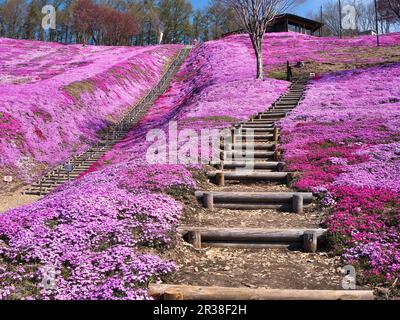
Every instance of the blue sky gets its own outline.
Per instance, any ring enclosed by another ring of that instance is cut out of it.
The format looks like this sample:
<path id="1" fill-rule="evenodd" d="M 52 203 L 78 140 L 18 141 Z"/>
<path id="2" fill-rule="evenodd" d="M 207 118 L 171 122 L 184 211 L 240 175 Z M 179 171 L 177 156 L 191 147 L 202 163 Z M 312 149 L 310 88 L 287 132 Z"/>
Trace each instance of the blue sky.
<path id="1" fill-rule="evenodd" d="M 306 0 L 305 3 L 301 4 L 302 5 L 297 5 L 293 12 L 301 15 L 306 16 L 311 12 L 314 11 L 318 11 L 321 4 L 324 0 Z M 191 0 L 192 4 L 195 9 L 204 7 L 208 2 L 208 0 Z"/>

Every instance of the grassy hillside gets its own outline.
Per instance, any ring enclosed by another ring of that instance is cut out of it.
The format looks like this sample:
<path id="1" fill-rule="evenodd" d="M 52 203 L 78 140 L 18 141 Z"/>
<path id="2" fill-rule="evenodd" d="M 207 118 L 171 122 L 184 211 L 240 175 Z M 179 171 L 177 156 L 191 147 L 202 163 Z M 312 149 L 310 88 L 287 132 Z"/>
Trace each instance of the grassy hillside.
<path id="1" fill-rule="evenodd" d="M 146 47 L 102 47 L 71 45 L 63 45 L 51 43 L 5 39 L 0 39 L 0 58 L 2 65 L 0 72 L 0 126 L 2 134 L 0 138 L 0 170 L 26 180 L 36 176 L 44 169 L 57 164 L 96 141 L 98 131 L 115 121 L 157 83 L 167 65 L 178 51 L 181 46 L 177 45 Z"/>
<path id="2" fill-rule="evenodd" d="M 286 161 L 290 170 L 302 173 L 295 185 L 300 189 L 321 193 L 323 207 L 330 208 L 326 221 L 338 250 L 348 264 L 357 265 L 366 272 L 364 274 L 371 283 L 382 285 L 387 284 L 396 286 L 396 280 L 400 275 L 399 259 L 400 255 L 399 231 L 400 211 L 400 93 L 398 89 L 400 85 L 400 63 L 391 66 L 333 73 L 312 81 L 304 100 L 291 115 L 282 121 L 283 133 L 283 146 Z"/>
<path id="3" fill-rule="evenodd" d="M 288 60 L 293 67 L 298 62 L 304 62 L 303 68 L 293 68 L 294 75 L 307 74 L 311 72 L 322 74 L 342 70 L 346 70 L 358 68 L 363 68 L 390 62 L 400 62 L 400 33 L 395 33 L 381 36 L 381 48 L 376 48 L 376 37 L 370 36 L 364 36 L 352 38 L 339 39 L 333 37 L 329 38 L 312 36 L 289 32 L 291 33 L 279 33 L 267 34 L 263 46 L 265 60 L 264 61 L 265 71 L 273 78 L 286 79 L 286 63 Z M 223 40 L 227 43 L 240 43 L 245 44 L 251 51 L 251 44 L 247 35 L 234 35 Z"/>

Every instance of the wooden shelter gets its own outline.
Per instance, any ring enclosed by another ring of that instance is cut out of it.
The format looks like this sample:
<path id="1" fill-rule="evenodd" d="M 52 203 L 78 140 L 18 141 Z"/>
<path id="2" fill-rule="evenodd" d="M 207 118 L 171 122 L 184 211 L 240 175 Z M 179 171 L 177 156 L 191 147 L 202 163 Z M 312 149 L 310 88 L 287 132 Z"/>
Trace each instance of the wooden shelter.
<path id="1" fill-rule="evenodd" d="M 320 22 L 301 17 L 293 14 L 283 14 L 276 17 L 273 23 L 267 30 L 267 32 L 287 32 L 291 31 L 306 34 L 312 35 L 324 25 Z"/>
<path id="2" fill-rule="evenodd" d="M 323 27 L 323 23 L 292 14 L 283 14 L 277 16 L 272 24 L 268 27 L 267 32 L 271 33 L 272 32 L 289 32 L 289 31 L 306 34 L 313 35 Z M 223 34 L 223 37 L 235 34 L 245 33 L 245 29 L 241 29 L 229 33 Z"/>

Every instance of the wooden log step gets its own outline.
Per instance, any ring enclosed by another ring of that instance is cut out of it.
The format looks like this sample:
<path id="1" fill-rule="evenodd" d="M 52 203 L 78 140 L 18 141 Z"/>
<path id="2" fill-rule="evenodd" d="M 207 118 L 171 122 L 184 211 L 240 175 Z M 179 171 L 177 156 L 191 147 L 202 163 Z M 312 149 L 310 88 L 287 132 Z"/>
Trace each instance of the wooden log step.
<path id="1" fill-rule="evenodd" d="M 59 185 L 56 183 L 52 183 L 54 184 L 48 183 L 42 185 L 42 190 L 48 189 L 55 186 L 55 185 Z M 32 185 L 31 190 L 35 192 L 40 190 L 40 186 L 38 185 Z"/>
<path id="2" fill-rule="evenodd" d="M 238 243 L 218 242 L 208 242 L 203 246 L 214 248 L 221 248 L 248 249 L 283 249 L 292 250 L 299 249 L 299 245 L 297 244 L 293 244 L 287 243 L 289 244 L 281 243 L 265 243 L 267 244 L 261 243 Z"/>
<path id="3" fill-rule="evenodd" d="M 271 109 L 270 111 L 260 116 L 261 118 L 258 120 L 267 120 L 271 118 L 276 118 L 280 119 L 286 116 L 286 112 L 284 111 Z"/>
<path id="4" fill-rule="evenodd" d="M 69 178 L 57 178 L 59 179 L 54 179 L 43 182 L 42 183 L 42 188 L 47 188 L 55 185 L 64 183 L 70 180 L 67 179 Z M 38 183 L 36 183 L 31 186 L 33 188 L 40 188 L 40 184 Z M 71 182 L 75 177 L 70 177 Z"/>
<path id="5" fill-rule="evenodd" d="M 288 112 L 296 108 L 297 106 L 297 105 L 295 106 L 274 106 L 273 105 L 272 110 L 279 112 L 279 111 L 287 113 Z"/>
<path id="6" fill-rule="evenodd" d="M 55 184 L 44 186 L 42 188 L 42 194 L 46 192 L 49 192 L 56 187 L 57 187 L 63 183 L 57 183 Z M 31 192 L 34 193 L 40 193 L 40 189 L 39 187 L 35 187 L 31 189 Z"/>
<path id="7" fill-rule="evenodd" d="M 285 108 L 277 107 L 273 107 L 274 110 L 283 111 L 286 113 L 286 116 L 292 111 L 296 108 L 294 107 L 288 107 L 290 108 L 283 107 Z"/>
<path id="8" fill-rule="evenodd" d="M 269 129 L 274 129 L 274 124 L 273 122 L 269 123 L 264 122 L 260 121 L 256 121 L 248 123 L 241 125 L 241 126 L 238 130 L 242 128 L 243 129 L 261 128 L 268 130 Z"/>
<path id="9" fill-rule="evenodd" d="M 281 162 L 275 162 L 269 161 L 271 162 L 253 162 L 253 168 L 256 170 L 279 170 L 279 167 L 283 168 L 285 163 Z M 245 168 L 246 166 L 246 162 L 241 161 L 238 161 L 234 162 L 224 162 L 223 166 L 227 169 Z"/>
<path id="10" fill-rule="evenodd" d="M 262 132 L 265 134 L 271 133 L 274 132 L 274 128 L 268 128 L 260 127 L 262 128 L 252 127 L 254 128 L 248 127 L 244 127 L 240 129 L 238 129 L 237 133 L 240 134 L 245 134 L 253 132 L 254 133 L 258 133 Z"/>
<path id="11" fill-rule="evenodd" d="M 215 203 L 251 203 L 255 204 L 260 203 L 292 203 L 294 196 L 301 196 L 305 204 L 310 204 L 314 199 L 312 193 L 298 192 L 284 192 L 280 193 L 262 192 L 212 192 L 214 199 Z M 206 191 L 198 191 L 194 193 L 198 199 L 202 199 L 205 193 L 209 193 Z"/>
<path id="12" fill-rule="evenodd" d="M 38 196 L 45 196 L 49 194 L 51 192 L 49 191 L 43 192 L 35 191 L 27 190 L 29 191 L 24 191 L 21 193 L 25 195 Z"/>
<path id="13" fill-rule="evenodd" d="M 221 145 L 221 149 L 224 150 L 226 146 L 226 150 L 245 150 L 249 149 L 260 150 L 274 150 L 276 147 L 276 145 L 272 143 L 261 144 L 251 143 L 237 143 L 233 144 L 227 144 L 227 146 L 223 145 Z"/>
<path id="14" fill-rule="evenodd" d="M 299 89 L 301 90 L 295 89 L 297 90 L 293 89 L 295 90 L 290 90 L 289 94 L 288 95 L 292 94 L 293 95 L 302 95 L 304 94 L 304 90 Z"/>
<path id="15" fill-rule="evenodd" d="M 274 131 L 274 127 L 267 127 L 263 124 L 257 124 L 255 121 L 254 124 L 252 124 L 246 125 L 235 131 L 234 132 L 235 135 L 241 135 L 242 132 L 246 132 L 246 134 L 248 134 L 257 130 L 266 132 L 266 133 L 262 135 L 268 135 L 273 133 Z"/>
<path id="16" fill-rule="evenodd" d="M 284 112 L 267 112 L 260 115 L 262 118 L 260 119 L 274 118 L 285 117 L 286 115 L 286 113 Z"/>
<path id="17" fill-rule="evenodd" d="M 299 101 L 301 100 L 303 96 L 301 95 L 295 94 L 297 95 L 293 95 L 285 96 L 285 99 L 294 99 L 298 101 Z"/>
<path id="18" fill-rule="evenodd" d="M 68 176 L 66 175 L 59 175 L 61 176 L 56 175 L 51 177 L 47 179 L 46 179 L 42 182 L 42 186 L 43 185 L 49 182 L 52 183 L 56 182 L 56 181 L 60 182 L 68 180 Z M 70 177 L 70 179 L 74 179 L 80 175 L 82 173 L 76 173 L 72 174 L 71 172 Z M 39 185 L 39 183 L 37 183 L 33 185 Z"/>
<path id="19" fill-rule="evenodd" d="M 243 135 L 239 134 L 234 136 L 236 137 L 234 138 L 239 139 L 246 140 L 263 141 L 270 141 L 274 138 L 273 134 L 257 135 Z"/>
<path id="20" fill-rule="evenodd" d="M 159 284 L 150 284 L 148 288 L 148 294 L 155 299 L 164 299 L 169 292 L 175 292 L 175 297 L 186 300 L 274 300 L 374 300 L 374 293 L 370 290 L 307 290 L 285 289 L 248 288 L 246 287 L 235 288 L 231 287 L 213 287 L 195 286 L 181 285 Z"/>
<path id="21" fill-rule="evenodd" d="M 286 104 L 295 105 L 299 104 L 299 99 L 294 100 L 292 99 L 282 99 L 284 100 L 280 100 L 275 103 L 274 104 L 274 105 L 281 104 Z"/>
<path id="22" fill-rule="evenodd" d="M 295 212 L 299 214 L 302 214 L 304 210 L 304 206 L 310 205 L 314 199 L 312 193 L 296 193 L 292 192 L 282 193 L 262 193 L 258 192 L 254 193 L 250 192 L 211 192 L 197 191 L 195 194 L 197 199 L 203 202 L 204 207 L 212 210 L 214 207 L 219 208 L 223 208 L 235 210 L 247 210 L 274 209 L 284 211 Z M 225 178 L 224 177 L 215 176 L 219 179 L 218 183 L 223 182 Z M 204 198 L 212 198 L 208 203 L 204 202 Z"/>
<path id="23" fill-rule="evenodd" d="M 273 104 L 273 106 L 280 105 L 297 105 L 298 103 L 298 101 L 286 100 L 278 100 L 277 102 Z"/>
<path id="24" fill-rule="evenodd" d="M 252 129 L 263 129 L 269 131 L 273 131 L 275 126 L 275 124 L 273 123 L 264 123 L 261 121 L 255 121 L 247 124 L 243 124 L 239 129 L 235 129 L 239 131 L 241 129 L 248 129 L 249 132 Z"/>
<path id="25" fill-rule="evenodd" d="M 288 174 L 287 172 L 271 172 L 255 171 L 247 172 L 245 169 L 243 172 L 237 171 L 227 171 L 223 172 L 225 182 L 226 181 L 263 181 L 267 182 L 286 181 Z M 217 175 L 217 172 L 210 172 L 206 175 L 211 179 L 215 179 Z"/>
<path id="26" fill-rule="evenodd" d="M 38 192 L 40 191 L 40 187 L 33 186 L 27 191 L 32 192 Z M 50 188 L 48 187 L 42 187 L 41 189 L 43 194 L 43 192 L 46 192 L 50 190 Z"/>
<path id="27" fill-rule="evenodd" d="M 289 103 L 287 104 L 279 102 L 278 103 L 273 105 L 272 108 L 274 107 L 287 108 L 295 108 L 297 107 L 297 103 Z"/>
<path id="28" fill-rule="evenodd" d="M 271 134 L 271 131 L 266 130 L 263 128 L 245 128 L 237 133 L 235 137 L 235 139 L 237 135 L 243 136 L 262 135 L 267 135 Z"/>
<path id="29" fill-rule="evenodd" d="M 271 128 L 273 129 L 275 125 L 274 121 L 262 119 L 254 118 L 250 121 L 241 123 L 236 127 L 239 128 L 249 125 L 253 125 L 255 124 L 259 125 L 263 125 L 267 128 Z"/>
<path id="30" fill-rule="evenodd" d="M 265 119 L 260 119 L 259 117 L 261 113 L 260 114 L 254 115 L 249 121 L 243 122 L 237 125 L 236 128 L 243 126 L 243 125 L 254 124 L 254 123 L 263 124 L 272 128 L 274 127 L 274 121 Z"/>
<path id="31" fill-rule="evenodd" d="M 287 102 L 285 101 L 298 102 L 300 98 L 301 97 L 292 98 L 294 97 L 286 97 L 286 96 L 281 98 L 277 101 L 283 101 Z"/>
<path id="32" fill-rule="evenodd" d="M 259 120 L 269 120 L 275 123 L 275 122 L 279 121 L 286 116 L 285 112 L 284 115 L 278 116 L 261 115 L 259 116 Z"/>
<path id="33" fill-rule="evenodd" d="M 285 106 L 298 105 L 299 101 L 294 101 L 282 100 L 284 101 L 279 101 L 275 102 L 272 106 L 280 106 L 278 105 Z"/>
<path id="34" fill-rule="evenodd" d="M 266 245 L 271 244 L 275 244 L 292 245 L 297 244 L 304 245 L 304 239 L 308 239 L 309 234 L 315 234 L 316 240 L 320 243 L 326 242 L 327 238 L 327 229 L 307 229 L 303 228 L 289 229 L 273 229 L 251 228 L 226 228 L 192 227 L 182 227 L 177 230 L 184 238 L 190 233 L 195 232 L 201 235 L 197 238 L 203 243 L 209 242 L 214 243 L 231 243 L 262 244 Z"/>
<path id="35" fill-rule="evenodd" d="M 281 105 L 278 103 L 272 106 L 272 110 L 275 110 L 273 109 L 277 107 L 282 108 L 295 108 L 297 107 L 299 103 L 292 103 L 289 105 L 290 104 L 286 105 Z"/>
<path id="36" fill-rule="evenodd" d="M 270 120 L 262 119 L 255 118 L 248 122 L 240 124 L 241 125 L 237 127 L 237 131 L 238 130 L 241 128 L 260 127 L 262 127 L 266 129 L 274 129 L 275 126 L 275 122 Z M 259 117 L 261 116 L 256 116 Z"/>
<path id="37" fill-rule="evenodd" d="M 294 105 L 296 106 L 301 102 L 300 99 L 295 100 L 297 101 L 289 100 L 277 101 L 277 102 L 272 105 L 272 106 L 281 105 L 287 106 Z"/>
<path id="38" fill-rule="evenodd" d="M 267 122 L 271 120 L 266 119 L 264 118 L 274 114 L 276 117 L 281 116 L 283 116 L 282 117 L 286 115 L 286 112 L 272 109 L 275 107 L 271 107 L 271 110 L 267 112 L 261 113 L 260 112 L 259 117 L 264 117 L 260 119 L 257 120 L 260 121 Z M 285 107 L 286 109 L 286 106 Z"/>
<path id="39" fill-rule="evenodd" d="M 239 152 L 241 151 L 229 151 L 221 152 L 221 157 L 223 157 L 223 159 L 231 159 L 244 158 L 254 159 L 273 158 L 275 154 L 275 152 L 271 151 L 260 151 L 254 150 L 256 151 Z"/>
<path id="40" fill-rule="evenodd" d="M 284 203 L 278 204 L 265 204 L 259 203 L 261 204 L 241 203 L 218 203 L 213 205 L 216 208 L 224 209 L 241 211 L 254 210 L 275 210 L 283 212 L 296 212 L 293 207 L 292 205 Z M 301 212 L 298 213 L 301 214 Z"/>

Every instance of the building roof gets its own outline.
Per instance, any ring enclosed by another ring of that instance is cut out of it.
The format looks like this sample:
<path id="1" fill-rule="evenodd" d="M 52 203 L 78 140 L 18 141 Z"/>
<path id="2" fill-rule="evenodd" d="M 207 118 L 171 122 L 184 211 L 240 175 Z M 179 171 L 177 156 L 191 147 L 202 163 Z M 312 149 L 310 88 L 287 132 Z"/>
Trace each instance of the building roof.
<path id="1" fill-rule="evenodd" d="M 275 17 L 274 24 L 287 20 L 290 22 L 297 24 L 304 25 L 313 32 L 314 32 L 319 29 L 323 26 L 323 23 L 292 14 L 291 14 L 285 13 L 287 14 L 282 14 Z"/>
<path id="2" fill-rule="evenodd" d="M 302 17 L 297 15 L 286 13 L 287 14 L 283 14 L 276 16 L 271 26 L 271 27 L 286 20 L 295 24 L 304 25 L 310 30 L 314 32 L 323 27 L 324 24 L 320 22 Z M 234 34 L 245 33 L 245 29 L 240 29 L 234 31 L 223 34 L 222 37 L 228 36 Z"/>

